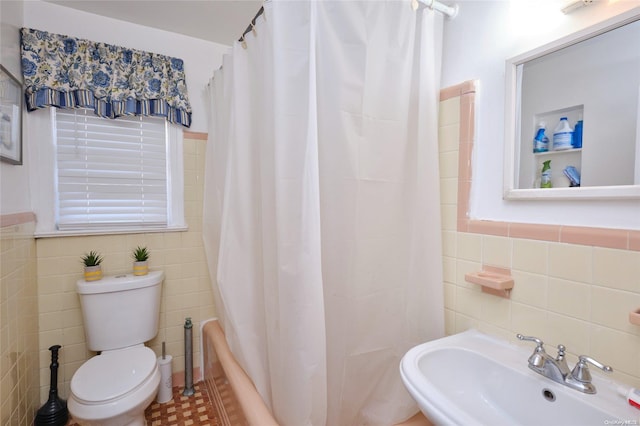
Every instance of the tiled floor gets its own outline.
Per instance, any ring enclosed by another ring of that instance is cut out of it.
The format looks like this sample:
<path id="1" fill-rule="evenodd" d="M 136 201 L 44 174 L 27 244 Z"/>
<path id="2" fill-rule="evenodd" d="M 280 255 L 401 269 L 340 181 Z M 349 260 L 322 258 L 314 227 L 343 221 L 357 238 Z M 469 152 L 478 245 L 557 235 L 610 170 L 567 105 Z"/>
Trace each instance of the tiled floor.
<path id="1" fill-rule="evenodd" d="M 147 422 L 147 426 L 218 426 L 222 425 L 219 414 L 211 400 L 209 393 L 203 381 L 194 385 L 195 395 L 188 397 L 182 396 L 183 387 L 173 387 L 173 400 L 163 404 L 153 403 L 145 410 L 145 417 Z M 77 426 L 76 422 L 70 421 L 66 426 Z"/>
<path id="2" fill-rule="evenodd" d="M 153 403 L 145 410 L 146 426 L 244 426 L 248 425 L 240 407 L 228 383 L 224 377 L 217 377 L 216 379 L 198 383 L 194 385 L 195 394 L 190 397 L 182 396 L 183 387 L 173 387 L 173 400 L 163 404 Z M 433 426 L 420 412 L 410 419 L 395 426 Z M 70 420 L 66 426 L 79 426 L 74 421 Z"/>
<path id="3" fill-rule="evenodd" d="M 148 426 L 216 426 L 221 424 L 218 413 L 211 401 L 210 396 L 204 383 L 194 384 L 195 394 L 189 397 L 182 396 L 183 387 L 173 387 L 173 399 L 167 403 L 159 404 L 155 402 L 145 410 L 145 416 Z"/>

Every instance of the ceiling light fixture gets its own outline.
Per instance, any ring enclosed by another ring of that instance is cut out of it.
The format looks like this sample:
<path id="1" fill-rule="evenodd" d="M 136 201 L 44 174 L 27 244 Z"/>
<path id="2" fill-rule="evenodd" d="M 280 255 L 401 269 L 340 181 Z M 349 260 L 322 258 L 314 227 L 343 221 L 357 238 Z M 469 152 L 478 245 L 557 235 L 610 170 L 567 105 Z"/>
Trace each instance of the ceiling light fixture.
<path id="1" fill-rule="evenodd" d="M 564 14 L 568 14 L 582 7 L 590 5 L 595 0 L 573 0 L 568 3 L 561 9 Z"/>

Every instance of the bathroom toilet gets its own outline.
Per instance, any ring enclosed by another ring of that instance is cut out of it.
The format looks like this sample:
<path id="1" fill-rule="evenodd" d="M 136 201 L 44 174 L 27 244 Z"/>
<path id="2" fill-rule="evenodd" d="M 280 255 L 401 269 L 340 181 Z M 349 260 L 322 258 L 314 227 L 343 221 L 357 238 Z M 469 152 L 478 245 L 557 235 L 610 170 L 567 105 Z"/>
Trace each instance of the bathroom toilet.
<path id="1" fill-rule="evenodd" d="M 158 333 L 161 287 L 164 276 L 163 271 L 153 271 L 143 276 L 135 276 L 130 274 L 106 277 L 98 281 L 88 282 L 81 280 L 77 282 L 76 288 L 80 298 L 88 349 L 101 353 L 93 357 L 80 366 L 71 379 L 71 394 L 68 400 L 68 408 L 74 420 L 81 425 L 122 426 L 144 426 L 144 410 L 154 400 L 160 385 L 160 375 L 155 352 L 143 344 L 150 340 Z"/>

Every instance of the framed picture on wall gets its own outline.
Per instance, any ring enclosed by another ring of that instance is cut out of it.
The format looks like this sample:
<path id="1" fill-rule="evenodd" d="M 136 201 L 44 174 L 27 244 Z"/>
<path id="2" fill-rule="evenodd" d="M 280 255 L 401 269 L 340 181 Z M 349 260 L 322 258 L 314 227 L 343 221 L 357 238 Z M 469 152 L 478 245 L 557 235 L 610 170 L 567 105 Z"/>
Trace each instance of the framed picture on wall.
<path id="1" fill-rule="evenodd" d="M 0 64 L 0 160 L 11 164 L 22 165 L 22 124 L 21 120 L 22 106 L 22 90 L 20 82 Z"/>

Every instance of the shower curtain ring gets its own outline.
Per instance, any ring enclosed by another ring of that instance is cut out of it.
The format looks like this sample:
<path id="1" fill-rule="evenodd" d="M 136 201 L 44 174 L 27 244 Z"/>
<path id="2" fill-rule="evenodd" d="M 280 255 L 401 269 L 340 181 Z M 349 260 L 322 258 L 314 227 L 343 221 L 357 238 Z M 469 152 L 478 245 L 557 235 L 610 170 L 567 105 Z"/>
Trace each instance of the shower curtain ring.
<path id="1" fill-rule="evenodd" d="M 256 35 L 257 37 L 257 32 L 255 28 L 255 26 L 253 22 L 251 22 L 251 30 L 255 38 Z"/>
<path id="2" fill-rule="evenodd" d="M 242 48 L 246 50 L 247 48 L 247 44 L 244 38 L 244 35 L 240 40 Z"/>

